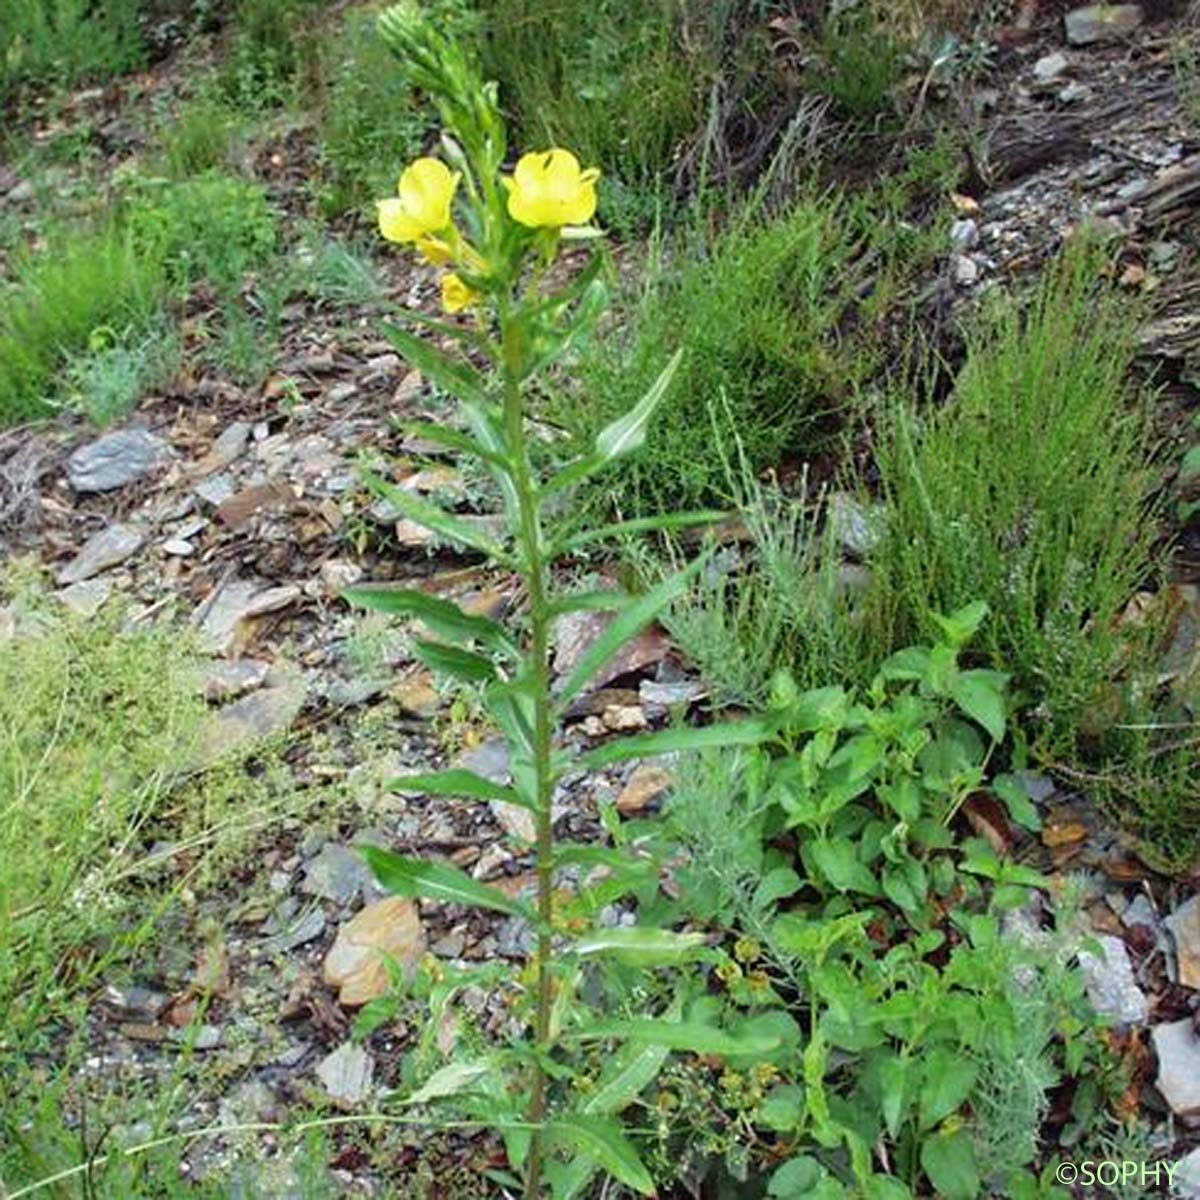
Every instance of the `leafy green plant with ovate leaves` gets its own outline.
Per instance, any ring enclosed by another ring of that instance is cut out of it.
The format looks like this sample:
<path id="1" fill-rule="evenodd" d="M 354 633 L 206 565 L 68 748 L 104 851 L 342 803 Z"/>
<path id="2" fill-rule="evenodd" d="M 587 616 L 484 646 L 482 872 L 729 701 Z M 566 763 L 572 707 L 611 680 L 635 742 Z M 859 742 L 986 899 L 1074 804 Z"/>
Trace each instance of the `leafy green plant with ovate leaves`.
<path id="1" fill-rule="evenodd" d="M 537 870 L 536 904 L 531 905 L 448 865 L 368 848 L 366 855 L 379 880 L 393 892 L 488 910 L 528 923 L 536 942 L 528 971 L 517 986 L 516 1009 L 521 1032 L 501 1048 L 443 1065 L 408 1097 L 409 1104 L 445 1107 L 503 1132 L 512 1169 L 523 1173 L 525 1196 L 540 1196 L 549 1170 L 557 1198 L 578 1195 L 600 1168 L 640 1194 L 653 1194 L 655 1185 L 615 1117 L 670 1051 L 754 1052 L 773 1044 L 771 1039 L 737 1039 L 708 1024 L 685 1021 L 678 1000 L 615 1020 L 583 998 L 583 984 L 599 970 L 654 972 L 705 957 L 705 934 L 645 926 L 601 928 L 594 910 L 571 914 L 556 899 L 556 875 L 569 868 L 608 873 L 586 892 L 585 907 L 602 894 L 606 905 L 647 886 L 646 864 L 595 846 L 556 843 L 551 806 L 555 786 L 569 766 L 597 767 L 666 750 L 761 741 L 767 731 L 761 722 L 672 730 L 609 742 L 573 760 L 555 737 L 561 717 L 601 667 L 691 583 L 687 572 L 672 576 L 645 594 L 560 592 L 551 571 L 556 558 L 607 538 L 711 520 L 716 513 L 682 513 L 560 535 L 549 533 L 545 510 L 575 486 L 636 449 L 679 364 L 678 352 L 636 406 L 599 431 L 590 450 L 547 478 L 535 468 L 524 403 L 532 382 L 593 327 L 606 301 L 598 254 L 567 283 L 551 283 L 547 268 L 573 240 L 591 240 L 597 171 L 582 171 L 574 156 L 560 149 L 524 154 L 511 177 L 501 176 L 508 143 L 494 87 L 485 85 L 460 45 L 432 25 L 415 4 L 401 4 L 382 14 L 378 28 L 414 83 L 432 99 L 445 127 L 441 159 L 418 158 L 402 174 L 397 198 L 379 203 L 380 230 L 447 270 L 442 281 L 443 306 L 452 314 L 471 309 L 478 319 L 467 325 L 411 315 L 458 349 L 447 354 L 405 328 L 390 328 L 389 337 L 410 363 L 457 400 L 466 428 L 420 425 L 422 435 L 485 465 L 503 499 L 506 536 L 497 537 L 368 473 L 368 484 L 404 516 L 520 575 L 528 601 L 525 621 L 511 629 L 419 590 L 358 588 L 349 597 L 364 606 L 417 617 L 428 634 L 414 648 L 430 669 L 481 689 L 483 704 L 510 746 L 512 784 L 505 787 L 462 768 L 403 778 L 400 788 L 514 805 L 532 814 Z M 550 656 L 554 623 L 565 614 L 590 609 L 612 613 L 607 629 L 552 692 Z M 575 1046 L 614 1046 L 621 1077 L 605 1083 L 606 1102 L 581 1102 L 568 1086 Z M 454 982 L 442 1006 L 464 985 Z"/>
<path id="2" fill-rule="evenodd" d="M 1078 943 L 1069 898 L 1059 904 L 1057 928 L 1025 939 L 1002 935 L 1002 914 L 1027 902 L 1043 878 L 977 838 L 957 842 L 950 825 L 965 796 L 989 788 L 1015 823 L 1036 829 L 1038 812 L 1014 776 L 989 774 L 989 762 L 1007 732 L 1006 676 L 961 665 L 958 659 L 987 612 L 976 603 L 937 621 L 939 640 L 892 655 L 862 695 L 837 686 L 801 691 L 781 672 L 774 685 L 771 744 L 702 756 L 682 772 L 660 836 L 674 850 L 677 903 L 659 906 L 658 919 L 716 924 L 738 931 L 733 956 L 720 964 L 708 1003 L 726 1010 L 708 1018 L 725 1028 L 764 1031 L 763 1013 L 795 1053 L 740 1116 L 757 1140 L 773 1135 L 778 1166 L 767 1187 L 771 1197 L 908 1197 L 929 1193 L 964 1200 L 986 1193 L 1010 1195 L 1030 1183 L 1037 1146 L 1033 1136 L 995 1140 L 993 1125 L 1035 1131 L 1053 1088 L 1068 1076 L 1101 1078 L 1106 1067 L 1098 1041 L 1081 1036 L 1093 1020 L 1078 973 L 1064 969 Z M 760 1010 L 748 1026 L 728 1009 L 752 993 Z"/>

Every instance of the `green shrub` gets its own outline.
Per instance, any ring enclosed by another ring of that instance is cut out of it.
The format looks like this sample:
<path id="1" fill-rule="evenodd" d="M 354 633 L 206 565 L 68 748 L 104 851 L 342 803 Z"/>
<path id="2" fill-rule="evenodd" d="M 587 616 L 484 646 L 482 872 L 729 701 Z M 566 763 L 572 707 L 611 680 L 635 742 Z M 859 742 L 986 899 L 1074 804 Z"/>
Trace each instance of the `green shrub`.
<path id="1" fill-rule="evenodd" d="M 812 78 L 813 85 L 832 99 L 840 113 L 852 119 L 865 120 L 895 112 L 895 91 L 901 79 L 904 65 L 900 47 L 887 27 L 861 11 L 852 8 L 827 18 L 822 32 L 821 47 L 821 65 Z"/>
<path id="2" fill-rule="evenodd" d="M 268 260 L 276 245 L 276 216 L 268 202 L 265 189 L 259 184 L 215 172 L 177 184 L 147 183 L 131 204 L 129 220 L 135 239 L 150 257 L 161 259 L 171 279 L 184 287 L 203 278 L 225 291 L 237 287 L 246 272 Z"/>
<path id="3" fill-rule="evenodd" d="M 871 372 L 874 354 L 866 338 L 843 328 L 856 310 L 857 260 L 868 223 L 866 206 L 831 197 L 802 200 L 776 220 L 747 217 L 707 245 L 689 246 L 687 254 L 652 274 L 643 296 L 627 303 L 625 328 L 607 331 L 583 352 L 577 391 L 552 405 L 552 415 L 574 435 L 572 446 L 581 446 L 647 389 L 663 361 L 679 346 L 687 347 L 681 370 L 650 426 L 647 454 L 620 464 L 597 481 L 590 499 L 632 515 L 690 507 L 729 498 L 724 449 L 736 432 L 752 474 L 777 466 L 790 451 L 802 450 L 806 458 L 826 443 L 839 415 L 855 402 L 858 387 Z"/>
<path id="4" fill-rule="evenodd" d="M 304 14 L 314 7 L 314 0 L 237 0 L 232 23 L 232 38 L 218 75 L 219 85 L 226 98 L 239 107 L 254 112 L 281 105 L 291 97 L 302 67 L 312 57 L 313 45 L 303 25 Z"/>
<path id="5" fill-rule="evenodd" d="M 55 372 L 70 355 L 84 350 L 98 327 L 141 328 L 158 311 L 165 285 L 160 260 L 144 253 L 127 232 L 113 224 L 95 232 L 67 232 L 60 228 L 49 232 L 47 250 L 18 259 L 0 314 L 0 426 L 45 414 Z"/>
<path id="6" fill-rule="evenodd" d="M 231 154 L 239 136 L 241 122 L 237 113 L 217 95 L 203 94 L 183 105 L 164 122 L 161 130 L 162 164 L 165 174 L 175 180 L 181 180 L 210 171 L 228 167 Z"/>
<path id="7" fill-rule="evenodd" d="M 166 324 L 152 322 L 149 328 L 117 330 L 103 326 L 93 331 L 86 352 L 69 358 L 59 403 L 86 415 L 93 424 L 103 427 L 127 416 L 150 390 L 167 382 L 177 370 L 182 350 L 178 333 Z"/>
<path id="8" fill-rule="evenodd" d="M 1135 590 L 1156 575 L 1155 524 L 1146 517 L 1148 434 L 1145 407 L 1132 401 L 1124 381 L 1130 355 L 1128 309 L 1096 294 L 1088 257 L 1075 254 L 1053 267 L 1026 312 L 1010 299 L 1000 300 L 969 335 L 966 359 L 947 404 L 917 413 L 902 403 L 879 447 L 879 465 L 890 510 L 888 529 L 873 567 L 896 622 L 895 645 L 928 628 L 931 614 L 982 597 L 996 613 L 984 636 L 990 658 L 1012 670 L 1041 730 L 1063 734 L 1079 721 L 1086 726 L 1111 711 L 1104 692 L 1123 662 L 1118 617 Z"/>
<path id="9" fill-rule="evenodd" d="M 87 79 L 102 79 L 140 66 L 146 58 L 139 20 L 143 0 L 110 0 L 98 5 L 89 0 L 30 0 L 26 3 L 5 3 L 0 12 L 0 100 L 6 99 L 22 83 L 50 82 L 67 88 Z"/>

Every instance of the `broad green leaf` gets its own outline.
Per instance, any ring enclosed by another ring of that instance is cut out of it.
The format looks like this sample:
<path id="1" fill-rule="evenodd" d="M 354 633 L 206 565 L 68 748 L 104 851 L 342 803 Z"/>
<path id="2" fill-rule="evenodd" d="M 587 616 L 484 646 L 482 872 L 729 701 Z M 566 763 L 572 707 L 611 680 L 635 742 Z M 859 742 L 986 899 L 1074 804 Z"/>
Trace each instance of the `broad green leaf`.
<path id="1" fill-rule="evenodd" d="M 924 866 L 916 859 L 906 858 L 899 863 L 886 865 L 882 871 L 881 880 L 884 893 L 889 899 L 910 916 L 920 913 L 924 908 L 928 893 L 928 880 Z"/>
<path id="2" fill-rule="evenodd" d="M 773 1132 L 786 1133 L 792 1132 L 800 1127 L 804 1112 L 804 1089 L 796 1084 L 784 1084 L 774 1087 L 756 1111 L 754 1118 L 755 1125 Z"/>
<path id="3" fill-rule="evenodd" d="M 924 1074 L 918 1104 L 921 1129 L 929 1129 L 957 1110 L 968 1097 L 975 1082 L 978 1069 L 970 1059 L 944 1046 L 938 1046 L 925 1055 Z"/>
<path id="4" fill-rule="evenodd" d="M 881 666 L 877 675 L 885 680 L 916 682 L 923 679 L 929 667 L 930 653 L 926 647 L 909 647 L 893 653 Z"/>
<path id="5" fill-rule="evenodd" d="M 577 1117 L 566 1117 L 555 1120 L 545 1126 L 544 1133 L 546 1144 L 553 1146 L 566 1146 L 593 1159 L 619 1182 L 643 1195 L 652 1196 L 656 1194 L 655 1183 L 618 1123 L 592 1115 Z"/>
<path id="6" fill-rule="evenodd" d="M 989 613 L 989 607 L 985 601 L 976 601 L 961 608 L 948 616 L 932 613 L 931 617 L 941 630 L 952 647 L 960 648 L 969 642 Z"/>
<path id="7" fill-rule="evenodd" d="M 1030 796 L 1017 777 L 1010 775 L 1000 775 L 992 781 L 993 790 L 1003 802 L 1010 816 L 1015 823 L 1032 832 L 1040 831 L 1042 824 L 1041 817 Z"/>
<path id="8" fill-rule="evenodd" d="M 692 1022 L 674 1022 L 651 1018 L 631 1018 L 598 1023 L 572 1030 L 564 1035 L 564 1040 L 578 1041 L 609 1040 L 645 1042 L 677 1051 L 724 1056 L 768 1053 L 780 1044 L 779 1036 L 733 1036 L 714 1026 Z"/>
<path id="9" fill-rule="evenodd" d="M 804 855 L 828 882 L 840 892 L 857 891 L 869 895 L 877 895 L 879 889 L 874 877 L 858 859 L 858 845 L 846 837 L 815 838 L 803 847 Z"/>
<path id="10" fill-rule="evenodd" d="M 349 589 L 342 594 L 349 602 L 371 610 L 416 617 L 435 634 L 454 642 L 475 641 L 493 650 L 511 652 L 515 649 L 502 625 L 485 617 L 465 613 L 452 601 L 414 589 L 396 588 L 389 585 L 366 584 Z"/>
<path id="11" fill-rule="evenodd" d="M 1190 447 L 1184 455 L 1180 467 L 1179 478 L 1180 482 L 1186 482 L 1200 474 L 1200 443 Z"/>
<path id="12" fill-rule="evenodd" d="M 982 669 L 960 671 L 950 685 L 950 696 L 964 712 L 983 727 L 997 743 L 1002 741 L 1005 733 L 1006 713 L 1004 689 L 1010 677 L 1005 673 Z"/>
<path id="13" fill-rule="evenodd" d="M 390 504 L 405 517 L 454 543 L 473 549 L 505 565 L 511 565 L 511 559 L 501 546 L 473 525 L 431 503 L 381 479 L 369 471 L 363 471 L 364 482 L 373 493 Z"/>
<path id="14" fill-rule="evenodd" d="M 768 1185 L 768 1196 L 782 1200 L 804 1200 L 811 1195 L 818 1183 L 827 1175 L 827 1171 L 817 1159 L 807 1155 L 803 1155 L 791 1159 L 774 1171 Z"/>
<path id="15" fill-rule="evenodd" d="M 921 1145 L 920 1164 L 939 1195 L 949 1200 L 976 1200 L 980 1193 L 980 1182 L 971 1139 L 965 1129 L 950 1133 L 936 1133 L 926 1138 Z"/>
<path id="16" fill-rule="evenodd" d="M 895 1177 L 875 1174 L 868 1179 L 865 1190 L 866 1200 L 912 1200 L 912 1192 L 907 1185 Z"/>
<path id="17" fill-rule="evenodd" d="M 789 867 L 778 867 L 768 872 L 760 881 L 754 892 L 753 907 L 758 910 L 766 909 L 777 901 L 792 895 L 803 887 L 803 882 L 795 870 Z"/>
<path id="18" fill-rule="evenodd" d="M 706 941 L 706 935 L 702 933 L 679 933 L 650 926 L 601 929 L 577 940 L 571 949 L 581 957 L 605 957 L 629 964 L 650 967 L 671 965 L 693 960 Z"/>
<path id="19" fill-rule="evenodd" d="M 363 849 L 364 857 L 380 884 L 394 894 L 411 897 L 422 897 L 443 902 L 486 908 L 535 921 L 535 914 L 528 906 L 508 896 L 500 890 L 481 883 L 457 868 L 449 865 L 408 858 L 380 848 L 368 846 Z"/>
<path id="20" fill-rule="evenodd" d="M 727 722 L 701 727 L 686 727 L 667 729 L 655 733 L 625 737 L 603 744 L 581 755 L 578 761 L 583 766 L 594 768 L 629 759 L 680 751 L 684 752 L 709 748 L 759 744 L 773 736 L 770 727 L 761 719 L 747 719 L 734 722 Z"/>
<path id="21" fill-rule="evenodd" d="M 534 807 L 515 789 L 498 784 L 464 768 L 454 768 L 438 772 L 413 774 L 395 778 L 387 784 L 389 790 L 405 792 L 419 792 L 430 795 L 459 796 L 483 800 L 494 800 L 530 808 Z"/>
<path id="22" fill-rule="evenodd" d="M 452 1062 L 434 1072 L 419 1089 L 403 1100 L 403 1104 L 423 1104 L 434 1100 L 457 1095 L 467 1090 L 494 1069 L 494 1065 L 489 1059 L 476 1061 Z"/>
<path id="23" fill-rule="evenodd" d="M 640 401 L 627 413 L 601 430 L 596 439 L 596 454 L 606 463 L 637 450 L 643 444 L 647 425 L 655 410 L 665 395 L 682 359 L 683 351 L 681 347 L 673 356 L 655 382 Z"/>
<path id="24" fill-rule="evenodd" d="M 595 542 L 612 540 L 637 534 L 692 527 L 698 525 L 713 524 L 728 517 L 728 513 L 720 510 L 699 510 L 688 512 L 635 519 L 584 530 L 555 545 L 553 555 L 570 554 L 584 546 Z"/>
<path id="25" fill-rule="evenodd" d="M 888 1133 L 894 1140 L 907 1113 L 908 1101 L 908 1078 L 914 1062 L 891 1052 L 879 1065 L 879 1075 L 881 1108 Z"/>
<path id="26" fill-rule="evenodd" d="M 489 658 L 457 646 L 425 640 L 416 640 L 413 644 L 413 652 L 422 663 L 434 672 L 447 675 L 467 683 L 489 683 L 499 678 L 496 668 Z"/>
<path id="27" fill-rule="evenodd" d="M 659 613 L 688 588 L 692 574 L 699 567 L 701 559 L 690 568 L 669 577 L 649 592 L 632 600 L 621 609 L 597 639 L 588 647 L 560 687 L 558 694 L 560 703 L 565 705 L 582 691 L 589 680 L 630 641 L 652 622 Z"/>

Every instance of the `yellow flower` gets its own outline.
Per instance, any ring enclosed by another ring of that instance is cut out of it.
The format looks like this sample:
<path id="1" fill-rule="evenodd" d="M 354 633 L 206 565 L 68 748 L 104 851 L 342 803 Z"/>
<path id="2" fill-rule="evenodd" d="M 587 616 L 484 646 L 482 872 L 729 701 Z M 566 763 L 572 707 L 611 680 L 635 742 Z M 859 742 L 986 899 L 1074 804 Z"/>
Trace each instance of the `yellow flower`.
<path id="1" fill-rule="evenodd" d="M 450 314 L 457 314 L 470 307 L 480 299 L 479 294 L 465 284 L 456 273 L 447 273 L 442 279 L 441 285 L 443 309 Z"/>
<path id="2" fill-rule="evenodd" d="M 587 223 L 595 213 L 597 201 L 595 184 L 600 174 L 598 169 L 581 170 L 578 160 L 569 150 L 557 149 L 526 154 L 518 162 L 512 177 L 503 180 L 509 190 L 508 212 L 516 221 L 531 228 L 548 227 L 556 228 Z"/>
<path id="3" fill-rule="evenodd" d="M 445 266 L 454 261 L 454 250 L 450 243 L 441 238 L 428 235 L 422 235 L 416 239 L 415 244 L 425 261 L 436 266 Z"/>
<path id="4" fill-rule="evenodd" d="M 398 197 L 377 202 L 380 231 L 386 239 L 399 243 L 415 242 L 444 230 L 451 224 L 451 205 L 460 177 L 459 173 L 451 171 L 439 160 L 425 156 L 416 160 L 405 169 L 398 183 Z"/>

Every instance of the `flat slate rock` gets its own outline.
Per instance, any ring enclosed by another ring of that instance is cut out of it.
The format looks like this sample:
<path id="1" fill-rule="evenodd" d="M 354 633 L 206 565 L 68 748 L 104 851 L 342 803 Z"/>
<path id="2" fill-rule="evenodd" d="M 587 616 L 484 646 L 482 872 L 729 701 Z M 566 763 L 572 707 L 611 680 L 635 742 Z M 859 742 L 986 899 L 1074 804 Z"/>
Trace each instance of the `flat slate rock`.
<path id="1" fill-rule="evenodd" d="M 244 749 L 256 742 L 286 731 L 297 717 L 305 702 L 306 688 L 303 680 L 297 678 L 253 692 L 219 709 L 201 733 L 194 765 L 199 768 L 211 766 L 234 751 Z"/>
<path id="2" fill-rule="evenodd" d="M 1110 935 L 1098 935 L 1095 939 L 1103 951 L 1103 957 L 1080 950 L 1079 961 L 1090 1000 L 1098 1013 L 1124 1024 L 1145 1024 L 1150 1016 L 1148 1000 L 1137 984 L 1127 950 L 1123 941 Z"/>
<path id="3" fill-rule="evenodd" d="M 1200 1041 L 1191 1018 L 1154 1026 L 1152 1038 L 1159 1065 L 1156 1086 L 1175 1114 L 1192 1124 L 1200 1118 Z"/>
<path id="4" fill-rule="evenodd" d="M 115 523 L 93 535 L 84 545 L 74 559 L 58 572 L 58 581 L 65 585 L 76 584 L 89 579 L 126 560 L 140 548 L 145 540 L 143 533 L 129 526 Z"/>
<path id="5" fill-rule="evenodd" d="M 115 490 L 144 477 L 163 463 L 167 454 L 166 442 L 145 430 L 129 429 L 108 434 L 75 450 L 67 461 L 67 478 L 72 489 L 78 493 L 95 493 Z"/>
<path id="6" fill-rule="evenodd" d="M 1064 18 L 1067 38 L 1071 45 L 1080 46 L 1122 38 L 1137 29 L 1143 22 L 1143 10 L 1139 4 L 1095 4 L 1069 11 Z"/>
<path id="7" fill-rule="evenodd" d="M 351 1107 L 362 1102 L 370 1090 L 373 1073 L 373 1059 L 363 1048 L 352 1043 L 345 1043 L 323 1059 L 316 1069 L 316 1073 L 334 1103 L 343 1107 Z"/>

